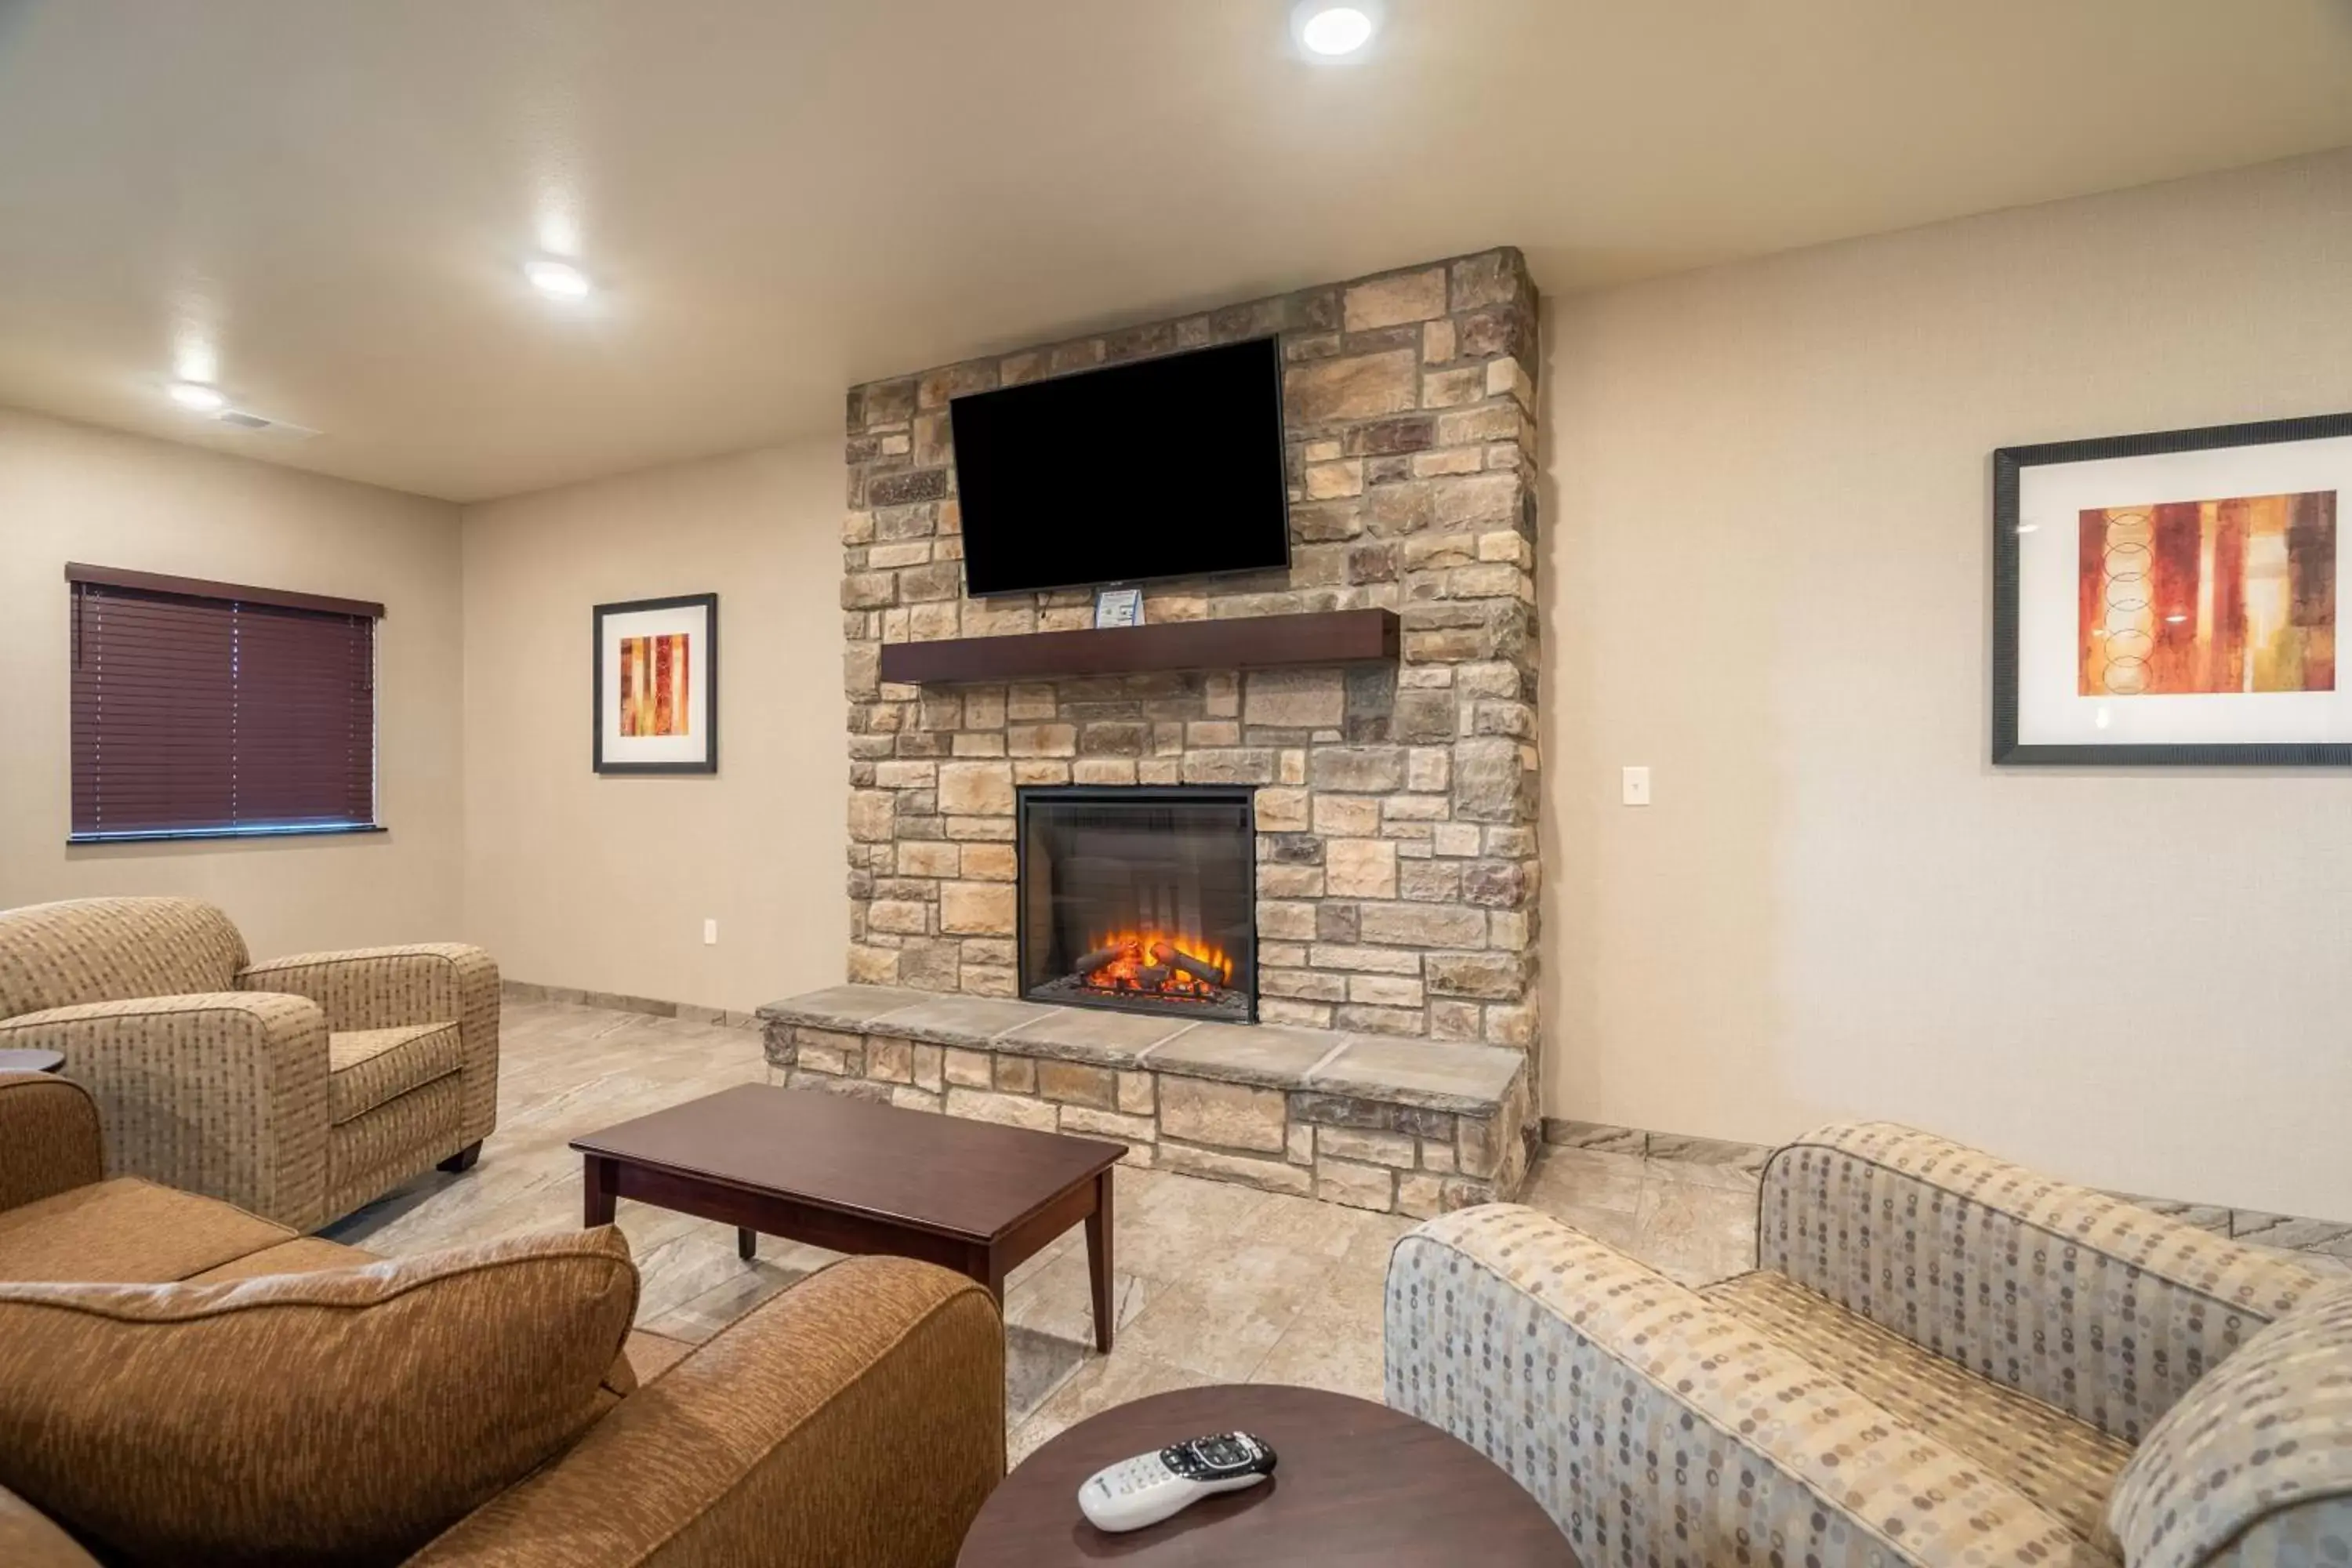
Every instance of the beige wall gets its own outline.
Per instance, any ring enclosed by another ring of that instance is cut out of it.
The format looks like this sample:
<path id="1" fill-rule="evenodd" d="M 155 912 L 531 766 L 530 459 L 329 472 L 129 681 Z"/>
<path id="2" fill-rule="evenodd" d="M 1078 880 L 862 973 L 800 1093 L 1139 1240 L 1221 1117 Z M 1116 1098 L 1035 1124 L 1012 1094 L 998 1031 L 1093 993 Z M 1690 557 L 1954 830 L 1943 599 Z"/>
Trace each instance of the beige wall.
<path id="1" fill-rule="evenodd" d="M 837 435 L 790 446 L 665 468 L 467 509 L 464 527 L 467 778 L 466 910 L 469 937 L 491 948 L 510 978 L 741 1010 L 841 979 L 847 928 L 839 545 L 843 475 Z M 599 777 L 592 770 L 590 642 L 593 604 L 716 590 L 719 596 L 719 772 L 714 776 Z M 719 921 L 719 943 L 702 944 L 704 919 Z"/>
<path id="2" fill-rule="evenodd" d="M 2336 155 L 1843 244 L 1549 305 L 1546 739 L 1548 1111 L 1682 1132 L 1773 1141 L 1832 1115 L 1894 1116 L 2102 1184 L 2352 1219 L 2341 1108 L 2352 1098 L 2352 781 L 2331 770 L 1994 770 L 1987 762 L 1989 453 L 1995 446 L 2352 407 L 2352 153 Z M 463 933 L 491 947 L 512 977 L 739 1008 L 839 978 L 845 930 L 837 438 L 822 438 L 467 509 L 448 506 L 24 415 L 0 414 L 0 652 L 10 673 L 0 768 L 0 904 L 108 890 L 184 890 L 224 902 L 260 951 Z M 67 849 L 66 559 L 383 599 L 383 838 Z M 716 588 L 722 596 L 722 772 L 715 778 L 597 778 L 589 768 L 587 656 L 593 603 Z M 1620 766 L 1655 769 L 1654 806 L 1616 805 Z"/>
<path id="3" fill-rule="evenodd" d="M 0 668 L 8 672 L 0 710 L 0 906 L 105 893 L 183 893 L 217 901 L 237 921 L 256 953 L 454 936 L 459 925 L 459 554 L 457 510 L 448 504 L 0 409 Z M 61 569 L 68 560 L 381 601 L 378 812 L 390 831 L 382 836 L 69 847 L 68 597 Z"/>
<path id="4" fill-rule="evenodd" d="M 2102 1184 L 2352 1219 L 2352 1161 L 2343 1132 L 2352 1082 L 2352 782 L 2341 770 L 1996 770 L 1988 763 L 1989 454 L 1994 447 L 2352 408 L 2352 155 L 2338 155 L 1952 223 L 1550 304 L 1549 466 L 1558 500 L 1546 566 L 1549 1114 L 1762 1142 L 1845 1114 L 1899 1118 Z M 1616 805 L 1620 766 L 1654 767 L 1654 806 Z"/>
<path id="5" fill-rule="evenodd" d="M 842 474 L 837 436 L 485 505 L 456 506 L 0 409 L 0 655 L 11 673 L 0 784 L 0 906 L 106 892 L 188 892 L 228 908 L 257 952 L 460 936 L 485 943 L 515 978 L 739 1008 L 839 979 L 846 931 L 838 540 Z M 379 764 L 383 836 L 68 847 L 67 560 L 383 600 Z M 594 602 L 716 589 L 721 595 L 721 773 L 715 778 L 598 778 L 589 769 L 589 615 Z M 704 918 L 720 921 L 719 944 L 702 945 Z"/>

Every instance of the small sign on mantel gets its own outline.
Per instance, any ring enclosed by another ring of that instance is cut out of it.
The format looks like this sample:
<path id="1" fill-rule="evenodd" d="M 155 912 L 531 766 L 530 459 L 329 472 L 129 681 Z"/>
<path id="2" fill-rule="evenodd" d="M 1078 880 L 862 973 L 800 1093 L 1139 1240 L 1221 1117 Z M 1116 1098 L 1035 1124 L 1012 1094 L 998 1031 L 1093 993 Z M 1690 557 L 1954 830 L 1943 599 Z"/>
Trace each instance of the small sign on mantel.
<path id="1" fill-rule="evenodd" d="M 1093 625 L 1097 628 L 1138 626 L 1143 624 L 1143 610 L 1141 592 L 1139 588 L 1103 588 L 1097 593 Z"/>

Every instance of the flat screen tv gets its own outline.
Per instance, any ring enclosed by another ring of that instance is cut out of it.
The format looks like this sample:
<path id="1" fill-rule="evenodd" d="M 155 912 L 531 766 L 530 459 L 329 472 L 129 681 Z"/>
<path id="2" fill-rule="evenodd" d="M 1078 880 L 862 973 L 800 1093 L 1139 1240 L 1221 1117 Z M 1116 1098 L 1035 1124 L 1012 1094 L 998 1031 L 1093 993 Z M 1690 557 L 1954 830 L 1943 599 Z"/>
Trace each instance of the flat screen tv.
<path id="1" fill-rule="evenodd" d="M 1279 341 L 1272 337 L 1080 373 L 955 398 L 950 410 L 969 595 L 976 595 L 1284 567 L 1289 563 Z"/>

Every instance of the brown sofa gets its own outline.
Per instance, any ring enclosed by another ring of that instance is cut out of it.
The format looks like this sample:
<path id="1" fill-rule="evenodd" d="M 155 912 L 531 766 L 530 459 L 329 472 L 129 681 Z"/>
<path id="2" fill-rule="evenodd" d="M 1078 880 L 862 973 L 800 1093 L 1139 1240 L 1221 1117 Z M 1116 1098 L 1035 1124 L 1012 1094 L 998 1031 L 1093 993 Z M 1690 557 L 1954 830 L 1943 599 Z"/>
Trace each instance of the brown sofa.
<path id="1" fill-rule="evenodd" d="M 434 1568 L 679 1568 L 698 1564 L 945 1568 L 1003 1467 L 1003 1337 L 994 1302 L 977 1284 L 923 1263 L 878 1257 L 844 1261 L 788 1289 L 699 1348 L 634 1333 L 627 1349 L 635 1384 L 567 1451 L 446 1530 L 407 1562 Z M 98 1109 L 78 1084 L 40 1075 L 0 1074 L 0 1281 L 210 1281 L 337 1268 L 371 1261 L 371 1254 L 312 1237 L 222 1203 L 130 1177 L 106 1178 Z M 0 1489 L 0 1561 L 22 1568 L 91 1568 L 97 1560 L 24 1500 Z"/>
<path id="2" fill-rule="evenodd" d="M 99 1101 L 113 1171 L 218 1198 L 299 1230 L 316 1229 L 434 1167 L 465 1170 L 496 1124 L 499 1000 L 497 965 L 478 947 L 434 943 L 305 954 L 250 964 L 244 939 L 222 910 L 193 899 L 102 897 L 0 911 L 0 1048 L 53 1048 Z"/>

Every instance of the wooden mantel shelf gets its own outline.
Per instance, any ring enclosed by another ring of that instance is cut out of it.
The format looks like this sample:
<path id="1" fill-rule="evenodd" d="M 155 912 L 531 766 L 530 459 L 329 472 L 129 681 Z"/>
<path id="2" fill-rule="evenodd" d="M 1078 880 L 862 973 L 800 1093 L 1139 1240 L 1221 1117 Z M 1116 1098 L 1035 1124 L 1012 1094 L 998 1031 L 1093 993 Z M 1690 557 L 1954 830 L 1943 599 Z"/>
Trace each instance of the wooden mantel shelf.
<path id="1" fill-rule="evenodd" d="M 1401 624 L 1394 611 L 1373 608 L 927 641 L 887 643 L 880 648 L 880 679 L 901 684 L 980 683 L 1073 676 L 1366 662 L 1397 658 Z"/>

